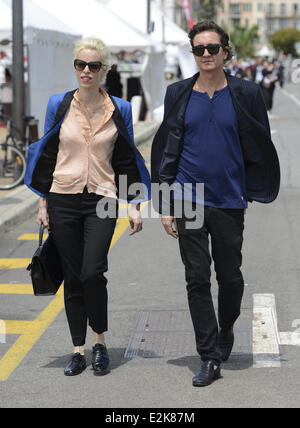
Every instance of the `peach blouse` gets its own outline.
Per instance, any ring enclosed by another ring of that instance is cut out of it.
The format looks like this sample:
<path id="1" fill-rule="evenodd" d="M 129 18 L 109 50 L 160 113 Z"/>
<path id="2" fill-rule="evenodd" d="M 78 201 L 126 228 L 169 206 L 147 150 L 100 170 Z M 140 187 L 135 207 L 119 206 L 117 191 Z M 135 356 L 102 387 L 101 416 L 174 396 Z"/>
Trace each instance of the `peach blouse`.
<path id="1" fill-rule="evenodd" d="M 56 166 L 53 177 L 53 182 L 50 192 L 54 193 L 69 194 L 73 194 L 82 193 L 86 185 L 89 193 L 94 193 L 108 197 L 117 198 L 117 190 L 115 182 L 115 175 L 111 163 L 115 145 L 118 135 L 118 131 L 112 117 L 115 108 L 109 96 L 104 90 L 100 89 L 100 94 L 99 101 L 94 107 L 87 107 L 79 101 L 78 90 L 76 93 L 60 129 L 60 139 L 59 148 Z"/>

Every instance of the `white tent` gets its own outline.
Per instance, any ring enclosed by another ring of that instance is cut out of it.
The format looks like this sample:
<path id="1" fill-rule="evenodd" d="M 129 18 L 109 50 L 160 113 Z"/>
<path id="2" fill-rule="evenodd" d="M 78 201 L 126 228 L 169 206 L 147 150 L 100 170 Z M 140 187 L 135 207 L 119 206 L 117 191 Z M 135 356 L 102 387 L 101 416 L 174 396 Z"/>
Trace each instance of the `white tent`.
<path id="1" fill-rule="evenodd" d="M 154 24 L 153 32 L 151 34 L 151 38 L 156 41 L 164 43 L 169 54 L 177 57 L 182 72 L 183 78 L 187 78 L 193 75 L 197 70 L 196 64 L 193 56 L 190 52 L 190 45 L 187 33 L 176 24 L 170 20 L 156 4 L 152 2 L 151 5 L 151 20 Z M 142 31 L 146 31 L 147 15 L 147 0 L 98 0 L 98 2 L 104 4 L 116 14 L 132 24 L 136 28 Z"/>
<path id="2" fill-rule="evenodd" d="M 147 20 L 147 0 L 97 0 L 99 4 L 105 5 L 112 11 L 127 22 L 131 24 L 135 28 L 142 32 L 146 32 Z M 186 44 L 188 40 L 188 34 L 174 23 L 166 16 L 163 13 L 152 1 L 151 10 L 151 21 L 155 23 L 153 31 L 151 34 L 151 38 L 156 41 L 170 44 Z"/>
<path id="3" fill-rule="evenodd" d="M 39 120 L 40 126 L 40 133 L 42 132 L 46 108 L 49 97 L 54 93 L 62 92 L 76 85 L 73 70 L 73 52 L 74 46 L 80 35 L 75 31 L 68 27 L 58 19 L 41 8 L 31 0 L 24 0 L 24 31 L 25 53 L 28 58 L 27 112 L 29 114 L 34 116 Z M 12 40 L 12 36 L 11 32 L 12 22 L 11 0 L 0 0 L 0 40 L 7 39 Z"/>
<path id="4" fill-rule="evenodd" d="M 10 26 L 11 20 L 12 18 L 11 11 L 10 7 L 6 5 L 7 4 L 1 2 L 0 5 L 0 29 L 4 28 L 5 29 L 9 28 Z"/>
<path id="5" fill-rule="evenodd" d="M 270 48 L 266 45 L 265 45 L 263 46 L 262 46 L 260 50 L 257 53 L 258 56 L 264 57 L 268 57 L 272 55 L 273 53 Z"/>
<path id="6" fill-rule="evenodd" d="M 74 29 L 65 25 L 60 19 L 56 18 L 52 15 L 47 12 L 40 7 L 31 0 L 23 0 L 23 9 L 24 18 L 23 23 L 25 28 L 29 26 L 41 29 L 51 30 L 66 33 L 70 33 L 74 34 Z M 4 9 L 4 16 L 0 17 L 0 24 L 2 28 L 5 24 L 11 26 L 12 12 L 11 14 L 12 0 L 1 0 L 1 3 L 7 7 L 2 9 Z M 3 11 L 1 9 L 1 15 Z"/>
<path id="7" fill-rule="evenodd" d="M 151 46 L 155 46 L 155 43 L 146 35 L 138 31 L 112 12 L 106 7 L 94 0 L 34 0 L 34 2 L 42 8 L 55 16 L 59 19 L 63 20 L 64 24 L 77 29 L 81 33 L 83 37 L 95 37 L 99 38 L 108 46 L 112 52 L 118 52 L 122 50 L 131 51 L 142 50 L 149 51 Z"/>
<path id="8" fill-rule="evenodd" d="M 122 16 L 118 16 L 101 3 L 94 0 L 52 0 L 34 0 L 36 4 L 43 8 L 60 19 L 63 19 L 64 23 L 77 29 L 85 37 L 96 37 L 101 39 L 110 48 L 111 52 L 117 53 L 121 51 L 132 52 L 140 50 L 147 54 L 142 73 L 142 83 L 145 93 L 147 103 L 151 113 L 157 106 L 162 105 L 165 91 L 164 70 L 164 49 L 158 42 L 152 39 L 144 32 L 130 23 L 131 21 L 125 21 Z"/>

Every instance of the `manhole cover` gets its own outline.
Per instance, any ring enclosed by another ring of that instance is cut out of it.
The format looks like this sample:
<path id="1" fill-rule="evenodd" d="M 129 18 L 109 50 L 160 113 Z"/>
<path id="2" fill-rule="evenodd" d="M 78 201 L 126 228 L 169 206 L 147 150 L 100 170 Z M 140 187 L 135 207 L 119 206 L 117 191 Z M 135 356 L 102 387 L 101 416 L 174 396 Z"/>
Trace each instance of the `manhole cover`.
<path id="1" fill-rule="evenodd" d="M 149 358 L 162 357 L 175 357 L 197 355 L 194 332 L 190 315 L 189 310 L 179 310 L 175 311 L 145 311 L 138 314 L 135 330 L 131 337 L 124 358 L 129 359 L 137 357 Z M 247 308 L 243 308 L 240 317 L 235 326 L 235 345 L 233 350 L 233 354 L 252 354 L 252 329 L 253 313 L 252 309 Z"/>

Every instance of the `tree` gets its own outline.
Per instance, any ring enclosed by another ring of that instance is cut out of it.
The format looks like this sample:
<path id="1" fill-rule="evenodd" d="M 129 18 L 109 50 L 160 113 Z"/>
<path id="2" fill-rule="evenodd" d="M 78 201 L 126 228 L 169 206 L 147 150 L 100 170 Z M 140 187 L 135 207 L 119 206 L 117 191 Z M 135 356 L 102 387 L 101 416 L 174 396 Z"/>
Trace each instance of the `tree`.
<path id="1" fill-rule="evenodd" d="M 250 28 L 241 26 L 242 25 L 236 25 L 230 35 L 231 42 L 234 47 L 236 52 L 238 56 L 245 58 L 249 58 L 254 56 L 255 52 L 255 44 L 258 40 L 259 36 L 258 32 L 259 28 L 258 26 L 254 26 Z"/>
<path id="2" fill-rule="evenodd" d="M 277 52 L 282 52 L 287 55 L 290 54 L 294 56 L 297 56 L 297 52 L 295 46 L 296 43 L 300 41 L 300 31 L 296 29 L 290 28 L 287 28 L 276 31 L 271 38 L 271 42 L 274 48 Z"/>
<path id="3" fill-rule="evenodd" d="M 217 8 L 222 6 L 223 4 L 223 0 L 198 0 L 200 5 L 200 7 L 198 19 L 201 20 L 207 19 L 211 20 L 215 20 L 216 18 L 217 12 Z"/>

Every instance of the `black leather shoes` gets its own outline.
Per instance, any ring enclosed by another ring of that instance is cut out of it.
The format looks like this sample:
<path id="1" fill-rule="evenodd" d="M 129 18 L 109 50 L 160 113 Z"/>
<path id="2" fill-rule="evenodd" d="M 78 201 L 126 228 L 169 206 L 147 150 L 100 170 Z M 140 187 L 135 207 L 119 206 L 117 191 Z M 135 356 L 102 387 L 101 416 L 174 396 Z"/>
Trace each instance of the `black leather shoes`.
<path id="1" fill-rule="evenodd" d="M 109 373 L 109 358 L 106 346 L 100 344 L 96 344 L 93 348 L 92 366 L 94 371 L 94 374 L 100 376 L 105 375 Z"/>
<path id="2" fill-rule="evenodd" d="M 213 381 L 218 379 L 221 378 L 221 369 L 219 365 L 215 370 L 216 363 L 213 361 L 209 360 L 202 363 L 201 369 L 198 375 L 196 375 L 193 379 L 193 386 L 198 387 L 204 387 L 209 385 L 213 383 Z"/>
<path id="3" fill-rule="evenodd" d="M 84 355 L 83 357 L 80 353 L 76 353 L 75 355 L 74 353 L 70 362 L 64 371 L 65 376 L 76 376 L 82 373 L 86 368 L 86 360 Z"/>
<path id="4" fill-rule="evenodd" d="M 225 328 L 220 330 L 217 341 L 217 348 L 218 350 L 221 354 L 221 358 L 223 362 L 227 361 L 229 358 L 231 354 L 233 348 L 234 342 L 234 336 L 233 327 L 226 329 Z"/>

